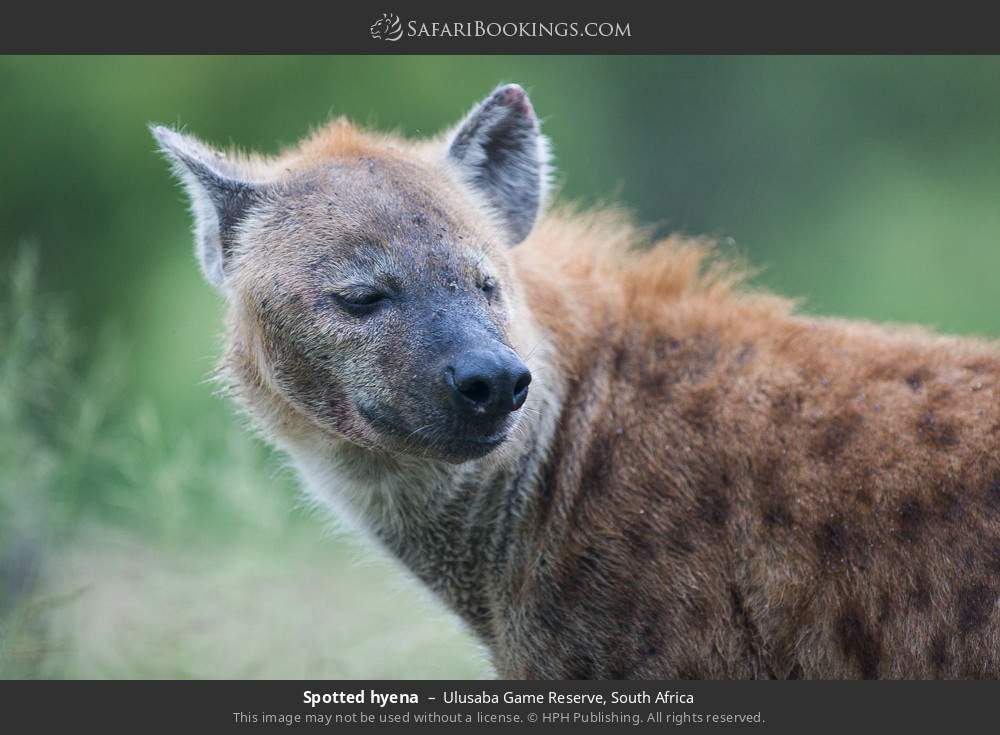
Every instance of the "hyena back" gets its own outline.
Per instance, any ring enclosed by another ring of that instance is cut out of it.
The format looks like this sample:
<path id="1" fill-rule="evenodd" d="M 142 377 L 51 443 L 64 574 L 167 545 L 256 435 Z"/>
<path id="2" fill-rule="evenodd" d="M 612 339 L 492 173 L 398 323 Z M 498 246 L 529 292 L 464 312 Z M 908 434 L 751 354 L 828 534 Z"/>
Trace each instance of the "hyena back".
<path id="1" fill-rule="evenodd" d="M 230 310 L 221 376 L 264 435 L 293 459 L 310 493 L 397 558 L 457 613 L 488 649 L 501 676 L 671 678 L 997 677 L 1000 673 L 1000 352 L 996 345 L 907 329 L 802 317 L 785 300 L 750 290 L 705 242 L 675 238 L 651 244 L 618 213 L 543 212 L 548 181 L 547 145 L 523 89 L 499 87 L 447 135 L 420 143 L 362 131 L 339 120 L 272 159 L 220 154 L 188 136 L 158 127 L 153 131 L 191 196 L 197 250 L 205 275 L 225 296 Z"/>

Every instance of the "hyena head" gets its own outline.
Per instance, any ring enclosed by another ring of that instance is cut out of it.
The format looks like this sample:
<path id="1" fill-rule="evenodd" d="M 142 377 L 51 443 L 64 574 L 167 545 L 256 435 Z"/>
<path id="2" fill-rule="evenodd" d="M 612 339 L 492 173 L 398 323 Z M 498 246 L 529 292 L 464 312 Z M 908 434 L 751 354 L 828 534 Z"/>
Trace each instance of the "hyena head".
<path id="1" fill-rule="evenodd" d="M 530 102 L 521 87 L 508 84 L 491 93 L 448 137 L 417 143 L 363 133 L 340 120 L 291 150 L 271 160 L 224 155 L 191 138 L 160 126 L 153 133 L 189 193 L 195 220 L 196 251 L 206 278 L 225 293 L 230 311 L 226 367 L 252 410 L 288 425 L 295 423 L 365 448 L 459 462 L 483 456 L 501 444 L 513 431 L 529 392 L 530 372 L 524 361 L 532 335 L 506 249 L 528 236 L 545 196 L 547 148 Z"/>

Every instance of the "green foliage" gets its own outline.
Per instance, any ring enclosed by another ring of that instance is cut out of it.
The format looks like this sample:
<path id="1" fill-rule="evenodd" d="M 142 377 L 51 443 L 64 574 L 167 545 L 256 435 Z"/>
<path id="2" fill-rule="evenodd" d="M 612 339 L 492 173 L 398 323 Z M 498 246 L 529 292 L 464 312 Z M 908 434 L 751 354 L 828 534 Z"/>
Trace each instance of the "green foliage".
<path id="1" fill-rule="evenodd" d="M 210 398 L 195 421 L 179 431 L 165 431 L 156 406 L 143 395 L 129 369 L 133 359 L 121 339 L 108 332 L 92 336 L 90 360 L 81 334 L 70 329 L 66 306 L 37 294 L 38 250 L 24 249 L 10 270 L 0 303 L 0 333 L 6 337 L 0 361 L 0 462 L 5 469 L 0 478 L 0 516 L 5 538 L 50 534 L 55 538 L 67 537 L 84 518 L 96 517 L 139 530 L 143 535 L 181 542 L 200 536 L 209 522 L 215 535 L 247 528 L 279 535 L 292 523 L 288 511 L 293 496 L 290 479 L 277 472 L 269 452 L 241 428 L 217 398 Z"/>

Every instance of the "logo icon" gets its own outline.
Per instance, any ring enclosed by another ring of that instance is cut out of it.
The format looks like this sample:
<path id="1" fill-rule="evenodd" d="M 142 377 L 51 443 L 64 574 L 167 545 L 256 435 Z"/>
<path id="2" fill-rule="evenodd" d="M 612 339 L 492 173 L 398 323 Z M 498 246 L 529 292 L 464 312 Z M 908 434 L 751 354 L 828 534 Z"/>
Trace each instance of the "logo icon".
<path id="1" fill-rule="evenodd" d="M 391 13 L 383 13 L 381 18 L 369 28 L 372 39 L 381 40 L 392 42 L 398 41 L 403 36 L 403 28 L 399 16 Z"/>

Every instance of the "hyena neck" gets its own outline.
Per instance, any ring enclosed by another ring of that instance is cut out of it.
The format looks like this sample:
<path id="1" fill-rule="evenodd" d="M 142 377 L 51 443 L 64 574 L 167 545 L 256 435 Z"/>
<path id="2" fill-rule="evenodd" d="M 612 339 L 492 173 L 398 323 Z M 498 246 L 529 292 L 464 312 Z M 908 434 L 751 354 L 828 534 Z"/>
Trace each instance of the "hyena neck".
<path id="1" fill-rule="evenodd" d="M 286 447 L 301 473 L 310 495 L 333 512 L 335 517 L 392 555 L 454 610 L 488 646 L 494 638 L 495 626 L 520 524 L 535 499 L 537 479 L 557 424 L 559 406 L 553 382 L 544 390 L 534 390 L 514 436 L 487 458 L 454 465 L 413 458 L 386 457 L 352 445 L 336 445 L 323 438 Z M 532 365 L 532 372 L 546 374 L 545 365 Z"/>

